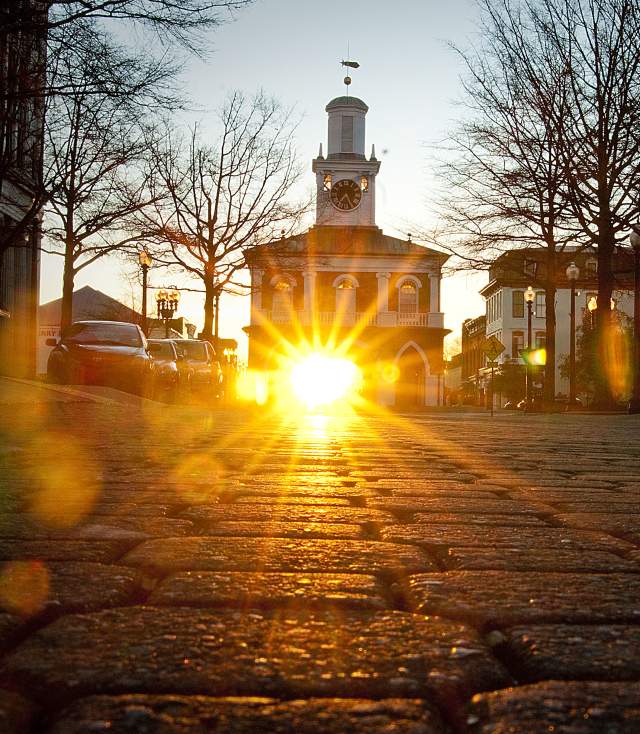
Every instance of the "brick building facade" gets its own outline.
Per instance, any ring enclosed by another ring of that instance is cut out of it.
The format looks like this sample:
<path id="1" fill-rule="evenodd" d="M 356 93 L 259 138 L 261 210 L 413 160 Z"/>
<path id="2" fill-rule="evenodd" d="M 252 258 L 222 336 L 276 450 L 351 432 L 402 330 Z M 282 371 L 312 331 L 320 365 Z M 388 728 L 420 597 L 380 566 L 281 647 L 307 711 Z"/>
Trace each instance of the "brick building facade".
<path id="1" fill-rule="evenodd" d="M 438 378 L 443 368 L 444 317 L 440 307 L 441 268 L 448 256 L 414 243 L 385 235 L 375 224 L 375 179 L 380 167 L 373 150 L 369 159 L 364 154 L 366 104 L 355 97 L 339 97 L 327 104 L 329 145 L 326 159 L 321 152 L 313 162 L 317 185 L 316 225 L 301 235 L 285 238 L 257 246 L 245 254 L 252 282 L 251 325 L 245 328 L 249 336 L 249 368 L 275 371 L 284 353 L 302 343 L 340 351 L 358 364 L 363 372 L 367 397 L 377 403 L 402 407 L 421 407 L 438 403 Z"/>
<path id="2" fill-rule="evenodd" d="M 36 345 L 40 260 L 40 207 L 42 203 L 42 160 L 46 47 L 43 29 L 46 16 L 46 3 L 29 0 L 19 0 L 0 7 L 0 374 L 24 377 L 34 375 L 36 365 Z M 21 30 L 22 25 L 15 20 L 23 16 L 25 30 Z"/>

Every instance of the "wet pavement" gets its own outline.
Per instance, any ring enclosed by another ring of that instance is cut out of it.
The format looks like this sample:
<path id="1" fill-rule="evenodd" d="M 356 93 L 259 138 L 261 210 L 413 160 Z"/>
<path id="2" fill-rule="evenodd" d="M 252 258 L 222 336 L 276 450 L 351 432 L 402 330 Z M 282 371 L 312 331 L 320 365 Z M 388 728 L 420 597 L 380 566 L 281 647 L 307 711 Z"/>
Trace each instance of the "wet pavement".
<path id="1" fill-rule="evenodd" d="M 259 410 L 168 406 L 119 396 L 112 391 L 51 389 L 0 380 L 0 731 L 10 734 L 140 734 L 268 733 L 389 734 L 636 734 L 640 726 L 640 416 L 548 416 L 449 414 L 281 417 Z"/>

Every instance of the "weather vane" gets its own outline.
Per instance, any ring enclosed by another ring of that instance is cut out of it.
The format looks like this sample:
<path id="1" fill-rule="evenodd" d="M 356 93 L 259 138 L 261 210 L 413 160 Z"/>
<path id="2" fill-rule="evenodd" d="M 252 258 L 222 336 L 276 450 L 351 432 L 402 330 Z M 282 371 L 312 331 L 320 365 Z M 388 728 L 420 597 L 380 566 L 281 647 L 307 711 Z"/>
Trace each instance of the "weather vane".
<path id="1" fill-rule="evenodd" d="M 349 68 L 358 69 L 360 65 L 358 62 L 349 60 L 341 60 L 341 66 Z M 351 77 L 348 75 L 344 77 L 344 83 L 347 88 L 347 95 L 348 97 L 349 87 L 352 81 Z M 349 53 L 346 55 L 349 56 Z"/>

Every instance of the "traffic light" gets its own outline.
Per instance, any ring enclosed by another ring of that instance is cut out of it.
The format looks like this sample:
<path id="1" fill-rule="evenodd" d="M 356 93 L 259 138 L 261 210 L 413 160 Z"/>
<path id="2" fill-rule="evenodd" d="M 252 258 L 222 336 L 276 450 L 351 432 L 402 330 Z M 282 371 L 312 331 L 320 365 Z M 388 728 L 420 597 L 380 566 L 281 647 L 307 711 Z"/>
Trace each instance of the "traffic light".
<path id="1" fill-rule="evenodd" d="M 520 350 L 519 354 L 527 365 L 532 366 L 542 366 L 546 365 L 546 348 L 533 348 L 531 349 L 526 349 Z"/>

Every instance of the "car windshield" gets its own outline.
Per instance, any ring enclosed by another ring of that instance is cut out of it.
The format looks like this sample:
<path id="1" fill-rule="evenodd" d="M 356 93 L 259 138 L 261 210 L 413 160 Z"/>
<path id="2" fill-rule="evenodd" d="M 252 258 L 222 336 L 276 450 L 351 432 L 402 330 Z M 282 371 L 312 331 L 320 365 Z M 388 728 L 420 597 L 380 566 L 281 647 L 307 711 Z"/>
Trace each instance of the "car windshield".
<path id="1" fill-rule="evenodd" d="M 173 347 L 170 342 L 149 342 L 149 350 L 153 357 L 169 359 L 175 359 L 175 355 Z"/>
<path id="2" fill-rule="evenodd" d="M 187 360 L 202 361 L 206 361 L 207 355 L 206 346 L 204 342 L 190 341 L 181 341 L 176 344 L 178 348 L 184 355 Z"/>
<path id="3" fill-rule="evenodd" d="M 138 330 L 134 324 L 116 323 L 94 323 L 74 323 L 66 329 L 62 337 L 64 342 L 82 344 L 103 344 L 136 347 L 143 346 Z"/>

